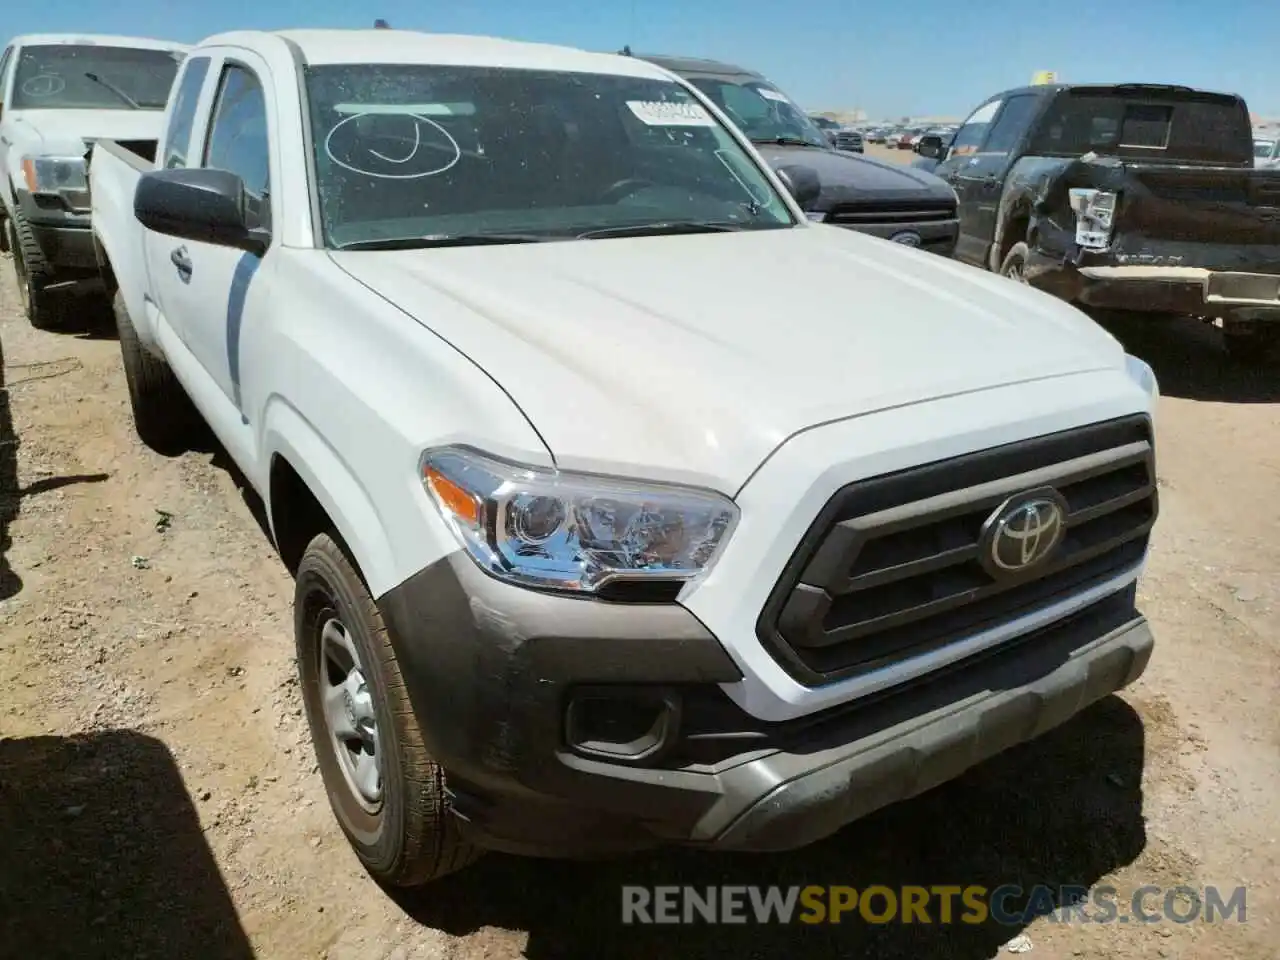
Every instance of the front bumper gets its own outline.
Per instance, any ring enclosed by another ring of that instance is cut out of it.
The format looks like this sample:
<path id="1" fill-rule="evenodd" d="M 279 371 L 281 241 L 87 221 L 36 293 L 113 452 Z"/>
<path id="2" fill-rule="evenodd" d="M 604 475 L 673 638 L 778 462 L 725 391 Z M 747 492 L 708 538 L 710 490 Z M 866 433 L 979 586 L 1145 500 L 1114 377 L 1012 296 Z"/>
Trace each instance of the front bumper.
<path id="1" fill-rule="evenodd" d="M 769 851 L 801 847 L 886 804 L 918 794 L 1014 744 L 1037 736 L 1140 676 L 1154 644 L 1148 625 L 1135 608 L 1132 585 L 1070 617 L 910 685 L 789 721 L 767 723 L 743 712 L 719 689 L 742 676 L 717 639 L 687 609 L 675 604 L 627 605 L 536 593 L 493 580 L 457 553 L 414 576 L 378 600 L 430 752 L 447 770 L 453 805 L 467 835 L 484 847 L 532 855 L 587 856 L 673 843 L 723 849 Z"/>
<path id="2" fill-rule="evenodd" d="M 17 195 L 18 207 L 30 227 L 45 260 L 58 272 L 78 274 L 96 272 L 97 268 L 90 213 L 77 207 L 82 202 L 87 204 L 87 198 L 82 200 L 80 192 L 72 194 L 33 194 L 22 192 Z"/>

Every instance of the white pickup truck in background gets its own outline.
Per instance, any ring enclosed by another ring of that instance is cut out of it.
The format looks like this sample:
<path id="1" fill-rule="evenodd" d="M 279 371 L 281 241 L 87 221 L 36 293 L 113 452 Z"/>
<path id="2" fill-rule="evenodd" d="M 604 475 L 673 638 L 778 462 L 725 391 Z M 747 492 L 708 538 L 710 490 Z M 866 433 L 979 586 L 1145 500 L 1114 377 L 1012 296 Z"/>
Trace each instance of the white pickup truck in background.
<path id="1" fill-rule="evenodd" d="M 89 167 L 94 230 L 115 307 L 135 423 L 147 444 L 181 445 L 203 416 L 264 502 L 277 549 L 296 577 L 295 631 L 301 683 L 319 765 L 337 818 L 367 868 L 384 883 L 417 883 L 455 870 L 483 848 L 569 857 L 673 843 L 732 850 L 779 850 L 807 844 L 1061 722 L 1142 674 L 1154 643 L 1134 596 L 1157 511 L 1152 420 L 1158 394 L 1152 371 L 1075 308 L 1017 283 L 886 241 L 806 220 L 800 204 L 819 188 L 810 169 L 772 170 L 709 101 L 681 79 L 643 60 L 496 40 L 377 30 L 225 34 L 192 49 L 175 84 L 155 161 L 100 141 Z M 833 310 L 833 281 L 858 292 Z"/>
<path id="2" fill-rule="evenodd" d="M 106 137 L 143 150 L 157 139 L 167 98 L 186 46 L 167 41 L 115 36 L 58 34 L 17 36 L 0 53 L 0 250 L 12 251 L 20 302 L 30 322 L 41 329 L 56 326 L 63 315 L 48 293 L 54 285 L 98 275 L 89 218 L 85 157 L 93 141 Z"/>

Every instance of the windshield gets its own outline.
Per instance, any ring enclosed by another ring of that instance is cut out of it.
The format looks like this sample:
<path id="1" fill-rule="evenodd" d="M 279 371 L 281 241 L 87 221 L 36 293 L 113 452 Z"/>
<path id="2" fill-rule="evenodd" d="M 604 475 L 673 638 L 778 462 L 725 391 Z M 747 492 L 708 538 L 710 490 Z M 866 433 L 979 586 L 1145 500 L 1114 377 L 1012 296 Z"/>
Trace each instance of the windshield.
<path id="1" fill-rule="evenodd" d="M 690 78 L 690 83 L 699 88 L 718 107 L 726 113 L 746 136 L 757 142 L 795 141 L 825 148 L 829 146 L 826 137 L 810 118 L 784 94 L 767 83 L 756 81 L 738 83 L 724 78 Z"/>
<path id="2" fill-rule="evenodd" d="M 12 87 L 12 108 L 17 109 L 164 109 L 182 54 L 172 51 L 91 45 L 48 44 L 22 47 L 18 59 Z"/>
<path id="3" fill-rule="evenodd" d="M 327 244 L 338 247 L 398 238 L 500 240 L 559 239 L 655 226 L 654 232 L 680 232 L 698 224 L 733 229 L 779 228 L 795 224 L 784 200 L 730 134 L 681 85 L 667 80 L 606 75 L 466 66 L 320 65 L 307 70 L 317 188 Z"/>
<path id="4" fill-rule="evenodd" d="M 1266 159 L 1270 157 L 1276 143 L 1274 140 L 1260 139 L 1254 139 L 1254 157 L 1257 159 Z"/>

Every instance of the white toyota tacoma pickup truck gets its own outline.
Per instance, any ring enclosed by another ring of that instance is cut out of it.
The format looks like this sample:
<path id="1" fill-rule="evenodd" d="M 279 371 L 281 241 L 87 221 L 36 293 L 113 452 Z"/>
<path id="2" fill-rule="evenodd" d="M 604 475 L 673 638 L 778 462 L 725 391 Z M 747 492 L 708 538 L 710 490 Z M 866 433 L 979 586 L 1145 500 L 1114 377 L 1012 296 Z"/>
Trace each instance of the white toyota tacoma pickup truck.
<path id="1" fill-rule="evenodd" d="M 137 432 L 148 444 L 177 445 L 192 427 L 188 397 L 264 501 L 276 547 L 296 576 L 295 629 L 301 683 L 320 768 L 337 818 L 369 870 L 385 883 L 410 884 L 446 874 L 484 849 L 580 857 L 670 843 L 740 851 L 801 847 L 880 806 L 913 795 L 1059 723 L 1140 675 L 1154 642 L 1134 596 L 1157 510 L 1152 423 L 1158 392 L 1151 370 L 1076 309 L 1022 285 L 892 243 L 806 220 L 794 195 L 812 196 L 812 170 L 773 171 L 710 102 L 670 72 L 636 59 L 496 40 L 376 30 L 225 34 L 194 47 L 176 79 L 155 165 L 111 143 L 98 143 L 90 164 L 93 219 L 105 279 L 113 293 Z M 833 309 L 826 292 L 835 281 L 857 294 Z"/>

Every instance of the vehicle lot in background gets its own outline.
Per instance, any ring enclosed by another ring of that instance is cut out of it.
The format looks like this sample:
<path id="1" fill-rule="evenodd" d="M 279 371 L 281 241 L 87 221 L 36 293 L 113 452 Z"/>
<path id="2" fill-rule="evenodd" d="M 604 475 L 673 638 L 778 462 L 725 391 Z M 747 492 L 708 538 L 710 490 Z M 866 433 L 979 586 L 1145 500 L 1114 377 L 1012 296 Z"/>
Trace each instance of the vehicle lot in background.
<path id="1" fill-rule="evenodd" d="M 1215 928 L 1174 924 L 1085 927 L 1041 919 L 1026 929 L 1037 957 L 1059 960 L 1155 960 L 1156 956 L 1274 960 L 1280 806 L 1280 579 L 1280 454 L 1271 439 L 1280 428 L 1280 387 L 1224 364 L 1212 330 L 1184 322 L 1152 337 L 1121 329 L 1161 377 L 1160 462 L 1162 517 L 1140 600 L 1162 641 L 1144 680 L 1027 749 L 1014 750 L 942 789 L 877 815 L 800 854 L 740 857 L 671 852 L 610 863 L 567 863 L 490 857 L 446 885 L 392 900 L 363 874 L 330 816 L 300 712 L 287 601 L 293 586 L 259 523 L 261 506 L 212 444 L 171 459 L 148 451 L 133 438 L 117 343 L 85 313 L 88 339 L 33 331 L 18 314 L 11 270 L 0 260 L 0 337 L 4 350 L 0 460 L 6 569 L 0 599 L 0 673 L 9 678 L 0 729 L 7 738 L 57 732 L 86 743 L 57 797 L 56 821 L 74 824 L 73 837 L 102 836 L 96 848 L 10 838 L 33 825 L 8 818 L 0 777 L 0 843 L 35 857 L 22 875 L 40 879 L 38 909 L 0 920 L 8 953 L 56 941 L 47 924 L 62 923 L 64 955 L 80 957 L 191 956 L 172 912 L 204 931 L 228 917 L 217 896 L 196 900 L 189 884 L 201 865 L 177 873 L 157 924 L 121 922 L 134 915 L 127 887 L 100 879 L 193 849 L 181 808 L 190 802 L 257 958 L 460 960 L 561 957 L 815 958 L 874 955 L 885 960 L 985 960 L 1021 929 L 1001 927 L 842 924 L 831 928 L 620 927 L 620 884 L 874 884 L 1103 882 L 1129 892 L 1145 884 L 1249 884 L 1249 923 Z M 173 751 L 189 798 L 173 797 L 172 819 L 155 804 L 156 783 L 125 780 L 142 766 L 93 733 L 120 727 L 137 729 Z M 217 955 L 249 960 L 224 929 Z"/>
<path id="2" fill-rule="evenodd" d="M 1256 167 L 1264 169 L 1274 168 L 1280 164 L 1280 130 L 1271 129 L 1255 131 L 1254 136 L 1254 161 Z"/>
<path id="3" fill-rule="evenodd" d="M 1220 323 L 1232 354 L 1244 362 L 1280 361 L 1280 226 L 1275 217 L 1280 198 L 1280 172 L 1256 169 L 1247 107 L 1239 96 L 1170 85 L 1129 83 L 1109 85 L 1041 85 L 1004 91 L 986 99 L 971 114 L 953 138 L 925 137 L 916 150 L 921 156 L 940 160 L 933 171 L 954 186 L 960 199 L 960 237 L 955 257 L 980 268 L 991 270 L 1094 311 L 1130 311 L 1157 323 L 1172 316 L 1199 316 Z"/>

